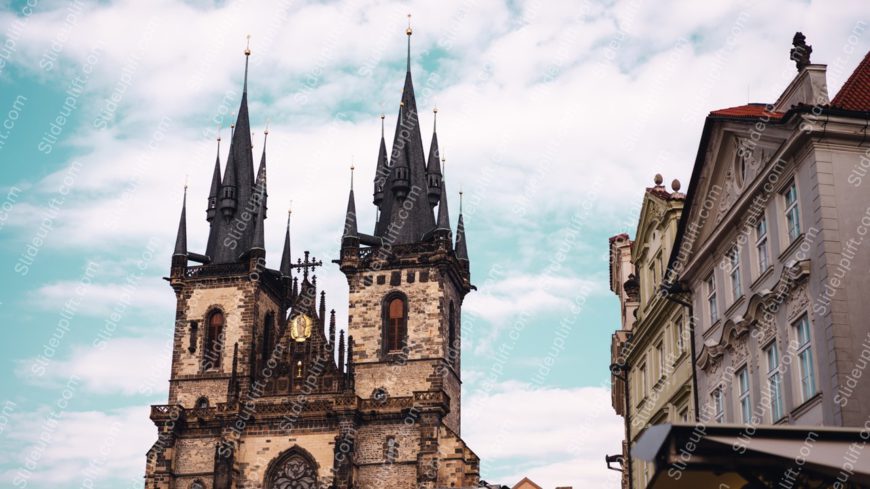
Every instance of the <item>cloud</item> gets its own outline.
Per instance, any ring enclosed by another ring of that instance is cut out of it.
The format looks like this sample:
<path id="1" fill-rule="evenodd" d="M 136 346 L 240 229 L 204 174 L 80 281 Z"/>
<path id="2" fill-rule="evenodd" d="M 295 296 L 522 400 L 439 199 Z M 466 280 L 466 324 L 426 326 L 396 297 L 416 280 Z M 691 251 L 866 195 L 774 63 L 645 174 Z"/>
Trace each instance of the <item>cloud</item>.
<path id="1" fill-rule="evenodd" d="M 65 487 L 127 487 L 134 479 L 141 486 L 141 476 L 145 463 L 145 453 L 156 438 L 156 430 L 149 418 L 149 408 L 145 406 L 124 408 L 106 411 L 63 411 L 54 406 L 54 410 L 45 407 L 31 412 L 20 412 L 11 416 L 0 445 L 9 458 L 4 460 L 5 470 L 0 471 L 0 481 L 21 487 L 56 487 L 60 484 L 70 484 Z M 59 418 L 52 417 L 59 412 Z"/>
<path id="2" fill-rule="evenodd" d="M 166 327 L 166 337 L 132 338 L 124 337 L 109 339 L 95 334 L 93 345 L 79 345 L 72 347 L 69 357 L 61 359 L 47 359 L 43 357 L 25 359 L 18 362 L 16 373 L 18 377 L 29 383 L 43 387 L 61 387 L 73 376 L 77 379 L 81 389 L 89 393 L 118 396 L 165 396 L 166 382 L 170 375 L 172 344 L 172 330 Z"/>
<path id="3" fill-rule="evenodd" d="M 482 478 L 510 486 L 526 475 L 544 488 L 571 485 L 575 487 L 611 487 L 618 483 L 619 475 L 605 468 L 604 455 L 619 452 L 624 431 L 622 419 L 615 415 L 610 405 L 610 393 L 608 389 L 596 387 L 561 388 L 541 387 L 510 381 L 496 385 L 490 392 L 471 391 L 463 394 L 463 437 L 482 460 Z"/>
<path id="4" fill-rule="evenodd" d="M 101 317 L 108 319 L 115 313 L 115 322 L 120 322 L 133 311 L 140 312 L 157 310 L 168 311 L 175 305 L 174 296 L 166 284 L 143 278 L 142 272 L 132 273 L 125 282 L 112 283 L 84 283 L 77 281 L 59 281 L 44 285 L 29 294 L 30 303 L 45 310 L 58 311 L 69 300 L 75 300 L 79 303 L 75 308 L 75 313 L 88 316 Z"/>

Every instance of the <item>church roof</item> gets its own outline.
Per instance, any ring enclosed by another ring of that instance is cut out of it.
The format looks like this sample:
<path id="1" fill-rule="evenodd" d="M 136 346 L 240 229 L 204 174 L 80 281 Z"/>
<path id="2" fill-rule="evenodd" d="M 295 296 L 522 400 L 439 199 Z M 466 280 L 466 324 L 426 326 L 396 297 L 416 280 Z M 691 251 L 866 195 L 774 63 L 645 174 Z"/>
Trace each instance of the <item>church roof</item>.
<path id="1" fill-rule="evenodd" d="M 772 119 L 780 119 L 786 114 L 782 112 L 774 112 L 766 110 L 767 104 L 761 103 L 751 103 L 745 105 L 715 110 L 710 112 L 709 116 L 716 117 L 721 117 L 747 119 L 751 119 L 763 117 L 769 117 Z"/>

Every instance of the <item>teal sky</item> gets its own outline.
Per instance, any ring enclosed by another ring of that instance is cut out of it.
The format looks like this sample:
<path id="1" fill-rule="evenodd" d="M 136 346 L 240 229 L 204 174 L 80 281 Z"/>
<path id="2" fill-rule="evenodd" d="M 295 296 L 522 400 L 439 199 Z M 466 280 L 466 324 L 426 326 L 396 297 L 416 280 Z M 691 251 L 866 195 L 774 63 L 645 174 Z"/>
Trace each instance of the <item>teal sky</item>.
<path id="1" fill-rule="evenodd" d="M 270 218 L 266 228 L 269 267 L 277 267 L 286 209 L 293 203 L 293 253 L 309 250 L 327 263 L 337 256 L 351 162 L 355 163 L 360 229 L 369 233 L 375 221 L 370 195 L 383 111 L 390 143 L 403 80 L 406 12 L 413 11 L 412 67 L 419 109 L 424 113 L 436 106 L 454 227 L 462 188 L 473 282 L 480 288 L 465 300 L 463 315 L 463 437 L 483 460 L 483 478 L 511 485 L 527 474 L 544 487 L 616 484 L 601 460 L 619 449 L 622 427 L 609 405 L 608 374 L 610 335 L 619 325 L 618 303 L 609 290 L 607 237 L 622 232 L 633 233 L 643 192 L 655 173 L 687 182 L 705 115 L 713 109 L 775 99 L 794 72 L 787 56 L 793 32 L 802 30 L 814 48 L 813 61 L 829 64 L 828 87 L 833 94 L 868 50 L 868 7 L 862 2 L 685 2 L 590 2 L 583 7 L 533 2 L 391 2 L 361 1 L 248 3 L 162 0 L 151 5 L 128 2 L 42 2 L 30 13 L 23 1 L 3 2 L 0 20 L 0 323 L 11 339 L 0 343 L 0 486 L 72 488 L 92 479 L 95 487 L 140 487 L 146 451 L 156 437 L 147 406 L 165 403 L 175 296 L 165 283 L 185 179 L 189 179 L 189 246 L 201 252 L 206 239 L 205 202 L 215 155 L 215 129 L 220 123 L 225 134 L 241 97 L 245 34 L 252 34 L 249 97 L 257 158 L 267 120 Z M 338 268 L 329 262 L 317 275 L 329 302 L 346 325 L 347 287 Z M 39 142 L 70 103 L 70 86 L 88 70 L 92 70 L 48 155 Z M 423 116 L 424 145 L 428 146 L 433 121 Z M 106 447 L 109 456 L 92 459 L 93 446 Z M 44 425 L 63 403 L 57 426 Z M 109 121 L 97 122 L 108 106 L 115 108 Z M 522 329 L 517 341 L 509 333 L 513 326 Z M 549 355 L 553 366 L 540 375 Z"/>

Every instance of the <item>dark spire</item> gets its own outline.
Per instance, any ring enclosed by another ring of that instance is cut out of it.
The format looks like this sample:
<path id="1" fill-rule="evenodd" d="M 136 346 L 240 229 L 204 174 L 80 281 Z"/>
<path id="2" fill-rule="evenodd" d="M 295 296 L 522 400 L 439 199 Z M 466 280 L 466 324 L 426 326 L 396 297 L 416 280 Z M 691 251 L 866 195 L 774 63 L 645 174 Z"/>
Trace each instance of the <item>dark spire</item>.
<path id="1" fill-rule="evenodd" d="M 384 135 L 384 123 L 385 115 L 381 114 L 381 119 L 382 131 L 374 181 L 374 190 L 373 201 L 374 205 L 380 207 L 382 201 L 383 201 L 385 185 L 389 175 L 388 161 Z"/>
<path id="2" fill-rule="evenodd" d="M 339 372 L 344 372 L 345 352 L 345 342 L 344 331 L 342 330 L 339 335 L 338 354 L 338 368 Z"/>
<path id="3" fill-rule="evenodd" d="M 182 207 L 173 256 L 187 256 L 187 243 L 186 220 L 186 206 L 187 184 L 184 187 L 184 193 Z"/>
<path id="4" fill-rule="evenodd" d="M 329 340 L 330 348 L 333 349 L 335 348 L 336 324 L 336 320 L 335 311 L 333 308 L 330 312 L 329 335 Z"/>
<path id="5" fill-rule="evenodd" d="M 207 221 L 212 222 L 216 214 L 217 206 L 217 200 L 220 189 L 221 180 L 220 169 L 220 144 L 221 138 L 218 134 L 217 141 L 217 151 L 214 170 L 209 193 L 207 211 Z"/>
<path id="6" fill-rule="evenodd" d="M 448 205 L 446 195 L 446 184 L 442 176 L 441 185 L 442 193 L 441 191 L 438 207 L 438 219 L 436 229 L 435 227 L 436 232 L 446 233 L 448 237 L 451 232 L 449 214 Z"/>
<path id="7" fill-rule="evenodd" d="M 319 314 L 318 314 L 320 322 L 320 327 L 325 327 L 326 323 L 326 316 L 325 291 L 321 291 L 320 297 Z"/>
<path id="8" fill-rule="evenodd" d="M 357 219 L 355 207 L 355 199 L 353 189 L 353 174 L 355 167 L 351 164 L 351 187 L 349 193 L 343 237 L 342 237 L 343 241 L 349 238 L 358 238 L 358 232 Z"/>
<path id="9" fill-rule="evenodd" d="M 388 239 L 394 245 L 419 242 L 425 234 L 433 230 L 435 226 L 435 216 L 425 194 L 427 190 L 426 165 L 410 68 L 406 73 L 402 97 L 390 159 L 391 170 L 385 183 L 383 200 L 379 208 L 380 212 L 374 236 Z M 410 39 L 411 31 L 410 27 L 406 32 Z"/>
<path id="10" fill-rule="evenodd" d="M 460 210 L 455 243 L 455 254 L 458 260 L 468 263 L 469 261 L 466 243 L 466 239 L 462 209 L 462 200 L 463 192 L 460 190 Z"/>
<path id="11" fill-rule="evenodd" d="M 254 199 L 259 203 L 257 213 L 255 217 L 255 224 L 253 234 L 253 238 L 250 250 L 260 250 L 265 253 L 264 223 L 265 217 L 265 186 L 258 186 L 257 190 L 258 196 Z"/>
<path id="12" fill-rule="evenodd" d="M 265 199 L 267 199 L 268 195 L 266 161 L 266 145 L 269 132 L 268 125 L 264 131 L 264 144 L 262 152 L 261 159 L 257 173 L 255 186 L 262 186 Z M 264 219 L 266 218 L 265 213 L 267 206 L 266 200 L 263 200 Z"/>
<path id="13" fill-rule="evenodd" d="M 291 274 L 291 266 L 292 264 L 290 238 L 290 219 L 292 214 L 292 210 L 288 210 L 287 223 L 280 267 L 281 276 L 289 277 Z"/>
<path id="14" fill-rule="evenodd" d="M 441 186 L 442 176 L 440 161 L 440 153 L 438 143 L 436 127 L 437 123 L 437 114 L 438 110 L 437 107 L 433 109 L 433 133 L 429 151 L 426 173 L 427 175 L 428 196 L 430 205 L 434 207 L 439 202 L 442 192 Z"/>

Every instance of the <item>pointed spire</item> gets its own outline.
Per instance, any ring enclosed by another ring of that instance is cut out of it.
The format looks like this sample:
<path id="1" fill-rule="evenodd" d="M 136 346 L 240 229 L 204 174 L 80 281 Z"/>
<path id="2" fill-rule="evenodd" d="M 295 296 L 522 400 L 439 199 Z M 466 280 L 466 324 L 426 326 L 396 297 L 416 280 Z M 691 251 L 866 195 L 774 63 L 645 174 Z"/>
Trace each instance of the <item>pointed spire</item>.
<path id="1" fill-rule="evenodd" d="M 290 224 L 292 212 L 292 209 L 288 209 L 287 223 L 281 261 L 279 269 L 283 277 L 289 277 L 291 274 L 291 267 L 292 263 L 290 237 Z"/>
<path id="2" fill-rule="evenodd" d="M 350 238 L 358 238 L 358 232 L 357 219 L 355 207 L 355 199 L 353 189 L 353 172 L 355 168 L 351 164 L 351 188 L 349 192 L 344 231 L 342 238 L 344 241 Z"/>
<path id="3" fill-rule="evenodd" d="M 439 201 L 443 192 L 441 188 L 442 174 L 440 162 L 440 154 L 436 130 L 438 110 L 436 106 L 433 110 L 433 134 L 428 157 L 428 161 L 426 171 L 427 176 L 428 196 L 430 205 L 434 207 Z"/>
<path id="4" fill-rule="evenodd" d="M 378 156 L 374 181 L 374 194 L 373 201 L 374 205 L 380 207 L 384 194 L 384 190 L 389 173 L 386 147 L 384 133 L 384 122 L 385 116 L 382 112 L 380 116 L 382 129 Z"/>
<path id="5" fill-rule="evenodd" d="M 329 335 L 329 344 L 331 349 L 335 349 L 336 323 L 336 313 L 333 308 L 330 312 Z"/>
<path id="6" fill-rule="evenodd" d="M 319 318 L 321 327 L 325 327 L 326 323 L 326 316 L 325 291 L 321 291 L 320 297 L 319 314 Z"/>
<path id="7" fill-rule="evenodd" d="M 253 235 L 253 239 L 250 250 L 260 250 L 265 252 L 264 226 L 265 214 L 265 186 L 258 186 L 257 191 L 257 195 L 255 202 L 259 203 L 257 213 L 255 217 L 255 223 Z"/>
<path id="8" fill-rule="evenodd" d="M 214 218 L 216 214 L 218 194 L 219 194 L 221 181 L 220 168 L 220 144 L 221 140 L 220 133 L 220 128 L 218 128 L 217 145 L 216 159 L 208 198 L 207 213 L 207 221 L 211 222 Z"/>
<path id="9" fill-rule="evenodd" d="M 187 185 L 185 182 L 183 200 L 176 240 L 174 252 L 173 256 L 187 256 L 187 243 L 186 220 L 186 207 Z"/>
<path id="10" fill-rule="evenodd" d="M 339 372 L 344 372 L 345 354 L 345 334 L 343 330 L 339 333 L 338 356 L 338 368 Z"/>
<path id="11" fill-rule="evenodd" d="M 457 229 L 455 244 L 455 253 L 458 260 L 468 263 L 469 261 L 467 249 L 464 223 L 462 211 L 462 202 L 463 192 L 460 190 L 460 212 Z"/>
<path id="12" fill-rule="evenodd" d="M 442 192 L 440 194 L 440 198 L 438 208 L 438 219 L 436 229 L 438 231 L 446 232 L 448 236 L 451 232 L 448 205 L 446 195 L 446 184 L 442 176 L 441 185 Z"/>

